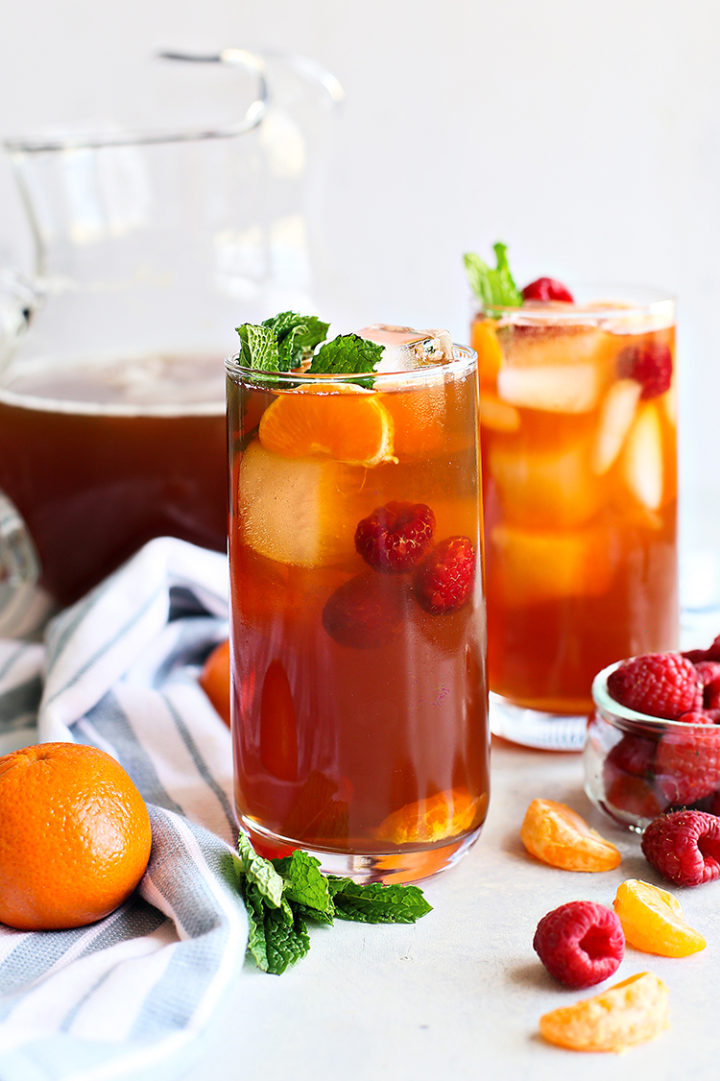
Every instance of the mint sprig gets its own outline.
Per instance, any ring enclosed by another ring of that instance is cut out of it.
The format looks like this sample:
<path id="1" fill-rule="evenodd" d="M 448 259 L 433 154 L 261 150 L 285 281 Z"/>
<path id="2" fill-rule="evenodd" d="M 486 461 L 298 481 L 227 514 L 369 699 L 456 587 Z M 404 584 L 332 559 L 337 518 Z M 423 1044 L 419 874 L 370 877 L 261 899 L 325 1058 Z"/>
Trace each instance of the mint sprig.
<path id="1" fill-rule="evenodd" d="M 360 374 L 373 372 L 382 355 L 383 346 L 363 339 L 354 334 L 341 335 L 329 342 L 324 342 L 330 325 L 313 316 L 304 316 L 287 310 L 258 324 L 245 323 L 235 328 L 240 338 L 239 360 L 242 366 L 261 372 L 273 373 L 293 371 L 302 368 L 314 374 Z"/>
<path id="2" fill-rule="evenodd" d="M 499 241 L 493 247 L 496 258 L 496 267 L 492 268 L 474 252 L 464 253 L 464 265 L 471 288 L 486 310 L 501 307 L 520 307 L 523 303 L 523 298 L 513 279 L 507 258 L 507 246 Z"/>
<path id="3" fill-rule="evenodd" d="M 249 923 L 248 953 L 261 970 L 273 974 L 280 974 L 307 954 L 310 947 L 307 922 L 332 925 L 336 918 L 367 923 L 411 923 L 432 910 L 419 887 L 411 885 L 359 884 L 348 878 L 322 874 L 319 861 L 302 850 L 295 850 L 289 857 L 269 861 L 256 853 L 247 835 L 241 832 L 238 842 L 239 861 L 238 866 L 240 891 L 245 902 Z"/>

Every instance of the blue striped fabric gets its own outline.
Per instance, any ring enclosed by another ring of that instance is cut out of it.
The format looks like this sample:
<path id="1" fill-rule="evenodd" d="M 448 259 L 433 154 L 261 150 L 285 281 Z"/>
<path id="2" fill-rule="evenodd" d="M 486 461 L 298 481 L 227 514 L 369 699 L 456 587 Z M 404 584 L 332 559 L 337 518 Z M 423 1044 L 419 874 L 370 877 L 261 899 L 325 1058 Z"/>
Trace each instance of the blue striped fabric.
<path id="1" fill-rule="evenodd" d="M 236 886 L 235 825 L 232 810 L 232 759 L 229 733 L 197 684 L 198 670 L 211 648 L 227 635 L 227 567 L 225 557 L 165 537 L 152 542 L 100 587 L 49 623 L 43 644 L 0 640 L 0 753 L 36 742 L 67 740 L 91 744 L 112 753 L 129 772 L 150 806 L 153 834 L 151 862 L 136 896 L 109 917 L 92 926 L 71 931 L 24 933 L 0 926 L 0 1081 L 94 1081 L 106 1078 L 176 1078 L 202 1048 L 203 1034 L 230 981 L 242 974 L 248 923 Z"/>

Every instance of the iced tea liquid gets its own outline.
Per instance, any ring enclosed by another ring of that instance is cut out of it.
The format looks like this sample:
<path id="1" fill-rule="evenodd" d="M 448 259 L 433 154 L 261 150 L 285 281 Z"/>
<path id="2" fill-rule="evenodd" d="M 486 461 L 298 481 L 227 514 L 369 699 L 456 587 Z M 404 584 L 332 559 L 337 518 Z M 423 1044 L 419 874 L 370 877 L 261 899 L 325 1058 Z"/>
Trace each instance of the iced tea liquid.
<path id="1" fill-rule="evenodd" d="M 272 853 L 297 845 L 318 853 L 325 867 L 364 877 L 417 878 L 445 866 L 474 839 L 486 813 L 489 789 L 484 614 L 480 555 L 475 370 L 471 354 L 427 370 L 374 378 L 373 388 L 339 384 L 300 386 L 286 375 L 280 385 L 259 382 L 249 373 L 228 366 L 228 420 L 231 468 L 230 562 L 232 630 L 232 719 L 236 806 L 239 819 L 260 848 Z M 431 509 L 434 528 L 420 559 L 397 570 L 377 569 L 357 550 L 356 530 L 380 508 L 402 503 L 412 519 L 418 506 Z M 459 604 L 439 614 L 420 592 L 421 570 L 448 537 L 473 554 L 474 570 Z M 377 432 L 362 445 L 362 433 Z"/>
<path id="2" fill-rule="evenodd" d="M 27 368 L 0 387 L 0 490 L 13 502 L 25 522 L 39 558 L 42 584 L 58 604 L 71 603 L 155 536 L 171 535 L 219 551 L 225 551 L 227 514 L 224 393 L 222 361 L 215 357 L 156 357 L 118 358 L 102 363 Z"/>
<path id="3" fill-rule="evenodd" d="M 581 714 L 590 711 L 592 676 L 611 662 L 635 654 L 677 648 L 679 628 L 677 585 L 676 349 L 671 303 L 647 310 L 601 307 L 592 312 L 568 305 L 523 306 L 495 320 L 478 317 L 473 326 L 473 342 L 479 353 L 481 433 L 486 549 L 490 689 L 514 706 L 561 714 Z"/>

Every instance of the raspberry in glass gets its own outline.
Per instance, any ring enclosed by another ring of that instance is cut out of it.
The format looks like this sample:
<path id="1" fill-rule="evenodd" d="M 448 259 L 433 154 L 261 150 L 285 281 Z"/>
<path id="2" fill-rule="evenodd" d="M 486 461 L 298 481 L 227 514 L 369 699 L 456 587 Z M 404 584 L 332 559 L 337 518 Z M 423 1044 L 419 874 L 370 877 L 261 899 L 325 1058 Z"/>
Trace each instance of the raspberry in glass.
<path id="1" fill-rule="evenodd" d="M 474 547 L 467 536 L 454 536 L 440 542 L 422 562 L 415 573 L 414 582 L 415 594 L 421 605 L 432 614 L 442 614 L 452 612 L 462 607 L 470 593 L 474 582 L 476 558 Z"/>
<path id="2" fill-rule="evenodd" d="M 678 653 L 667 652 L 641 655 L 624 662 L 608 676 L 607 687 L 609 694 L 622 705 L 642 713 L 661 718 L 674 719 L 686 712 L 702 707 L 702 697 L 699 676 L 692 662 Z"/>
<path id="3" fill-rule="evenodd" d="M 417 564 L 431 544 L 435 525 L 435 514 L 426 504 L 392 501 L 377 509 L 358 523 L 355 534 L 355 549 L 371 567 L 379 571 L 400 572 L 407 571 Z"/>
<path id="4" fill-rule="evenodd" d="M 620 353 L 617 360 L 617 371 L 620 378 L 631 378 L 642 385 L 641 398 L 647 401 L 668 391 L 672 381 L 673 364 L 671 351 L 665 343 L 651 340 L 642 344 L 629 346 Z"/>

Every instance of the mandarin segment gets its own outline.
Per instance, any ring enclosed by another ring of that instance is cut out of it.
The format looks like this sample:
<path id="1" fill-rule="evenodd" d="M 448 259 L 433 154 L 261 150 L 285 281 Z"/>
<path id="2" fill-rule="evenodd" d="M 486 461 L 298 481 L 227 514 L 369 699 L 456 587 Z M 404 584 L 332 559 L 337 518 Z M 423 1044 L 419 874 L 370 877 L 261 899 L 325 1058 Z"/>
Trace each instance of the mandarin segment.
<path id="1" fill-rule="evenodd" d="M 151 850 L 151 828 L 147 807 L 130 777 L 114 758 L 95 747 L 65 743 L 47 743 L 24 748 L 0 758 L 0 921 L 19 930 L 58 930 L 88 925 L 111 913 L 130 896 L 145 872 Z"/>
<path id="2" fill-rule="evenodd" d="M 629 978 L 588 999 L 552 1011 L 542 1016 L 539 1023 L 540 1033 L 548 1042 L 571 1050 L 605 1052 L 617 1052 L 653 1039 L 669 1026 L 669 997 L 667 985 L 651 972 L 643 972 Z"/>
<path id="3" fill-rule="evenodd" d="M 564 804 L 546 799 L 534 799 L 528 807 L 521 828 L 521 840 L 527 851 L 543 862 L 562 869 L 576 871 L 600 872 L 614 869 L 621 861 L 621 855 L 618 849 L 588 825 L 582 817 Z"/>
<path id="4" fill-rule="evenodd" d="M 629 879 L 620 884 L 613 902 L 613 907 L 621 922 L 627 943 L 641 951 L 668 957 L 683 957 L 704 949 L 706 945 L 705 938 L 685 921 L 680 904 L 671 893 L 641 880 Z"/>
<path id="5" fill-rule="evenodd" d="M 392 417 L 377 395 L 354 384 L 332 383 L 300 387 L 279 395 L 264 412 L 258 430 L 259 441 L 265 449 L 287 458 L 331 458 L 339 462 L 371 468 L 384 462 L 393 461 L 393 426 Z"/>
<path id="6" fill-rule="evenodd" d="M 458 836 L 471 830 L 483 816 L 487 803 L 487 798 L 484 793 L 480 798 L 475 798 L 464 788 L 455 788 L 448 791 L 439 792 L 428 798 L 406 804 L 388 816 L 376 831 L 376 836 L 383 841 L 395 844 L 424 843 L 435 843 L 444 839 Z"/>

